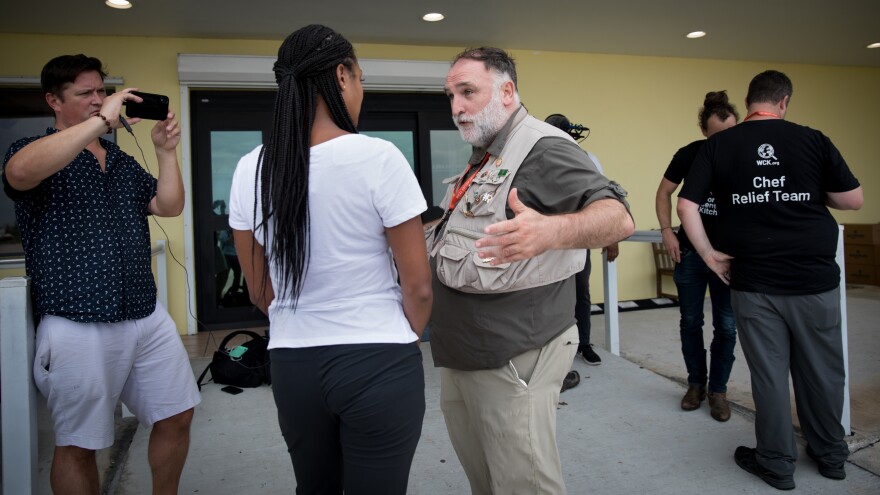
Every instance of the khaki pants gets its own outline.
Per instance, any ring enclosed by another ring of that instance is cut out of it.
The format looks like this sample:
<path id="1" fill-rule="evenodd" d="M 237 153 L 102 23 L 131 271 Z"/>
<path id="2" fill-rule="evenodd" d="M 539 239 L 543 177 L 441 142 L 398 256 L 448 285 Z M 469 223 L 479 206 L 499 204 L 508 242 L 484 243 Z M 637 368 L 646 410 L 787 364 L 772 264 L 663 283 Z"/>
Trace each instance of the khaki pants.
<path id="1" fill-rule="evenodd" d="M 463 371 L 441 368 L 441 406 L 452 444 L 467 475 L 474 495 L 565 494 L 565 489 L 556 439 L 556 410 L 562 382 L 572 363 L 578 344 L 577 326 L 573 326 L 542 347 L 514 357 L 506 366 L 491 370 Z"/>

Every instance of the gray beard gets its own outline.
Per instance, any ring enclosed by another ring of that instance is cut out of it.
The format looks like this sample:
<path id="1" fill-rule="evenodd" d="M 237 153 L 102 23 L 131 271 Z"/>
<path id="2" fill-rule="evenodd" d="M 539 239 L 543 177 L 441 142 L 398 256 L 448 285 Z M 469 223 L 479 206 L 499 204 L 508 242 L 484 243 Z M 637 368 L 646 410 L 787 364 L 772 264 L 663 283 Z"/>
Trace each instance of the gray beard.
<path id="1" fill-rule="evenodd" d="M 459 130 L 463 140 L 475 147 L 479 148 L 483 148 L 487 146 L 492 142 L 509 118 L 501 102 L 500 95 L 496 92 L 488 104 L 479 112 L 470 118 L 473 129 L 466 131 L 460 127 L 457 116 L 453 120 Z"/>

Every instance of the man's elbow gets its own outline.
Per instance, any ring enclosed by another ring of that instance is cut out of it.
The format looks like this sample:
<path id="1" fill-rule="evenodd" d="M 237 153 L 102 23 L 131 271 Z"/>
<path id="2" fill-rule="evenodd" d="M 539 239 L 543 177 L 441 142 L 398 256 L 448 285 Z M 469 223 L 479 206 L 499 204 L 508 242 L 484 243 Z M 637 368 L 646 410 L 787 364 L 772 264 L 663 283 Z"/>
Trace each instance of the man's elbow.
<path id="1" fill-rule="evenodd" d="M 185 201 L 182 199 L 179 200 L 171 201 L 156 201 L 154 204 L 154 211 L 152 211 L 153 215 L 160 217 L 174 217 L 178 216 L 183 212 Z"/>
<path id="2" fill-rule="evenodd" d="M 853 201 L 849 204 L 847 209 L 852 210 L 857 210 L 861 209 L 863 205 L 864 199 L 865 198 L 861 197 L 854 201 Z"/>
<path id="3" fill-rule="evenodd" d="M 862 208 L 864 201 L 863 189 L 859 188 L 856 192 L 850 196 L 846 205 L 846 209 L 851 210 L 858 210 Z"/>
<path id="4" fill-rule="evenodd" d="M 624 218 L 621 228 L 622 230 L 621 234 L 622 234 L 621 240 L 629 237 L 633 235 L 635 231 L 635 226 L 634 221 L 631 215 L 627 213 Z"/>
<path id="5" fill-rule="evenodd" d="M 37 185 L 32 183 L 31 179 L 26 172 L 25 167 L 18 166 L 13 163 L 14 157 L 7 165 L 4 170 L 4 174 L 7 182 L 11 188 L 17 191 L 26 191 L 31 189 Z"/>
<path id="6" fill-rule="evenodd" d="M 842 193 L 828 193 L 826 200 L 826 203 L 829 207 L 840 210 L 858 210 L 863 206 L 864 198 L 863 189 L 859 187 L 856 189 Z"/>
<path id="7" fill-rule="evenodd" d="M 182 214 L 184 207 L 184 201 L 180 201 L 174 205 L 170 210 L 168 216 L 176 217 Z"/>
<path id="8" fill-rule="evenodd" d="M 696 204 L 688 200 L 683 198 L 679 198 L 676 207 L 676 211 L 680 219 L 684 221 L 683 216 L 686 216 L 688 212 L 691 207 L 691 205 L 696 206 Z"/>

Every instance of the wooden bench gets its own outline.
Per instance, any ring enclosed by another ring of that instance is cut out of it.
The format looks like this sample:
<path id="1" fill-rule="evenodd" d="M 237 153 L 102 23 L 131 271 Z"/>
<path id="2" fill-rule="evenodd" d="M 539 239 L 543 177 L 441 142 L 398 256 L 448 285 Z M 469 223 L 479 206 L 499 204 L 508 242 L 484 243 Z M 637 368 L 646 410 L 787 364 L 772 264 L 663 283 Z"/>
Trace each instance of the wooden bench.
<path id="1" fill-rule="evenodd" d="M 666 292 L 663 289 L 663 277 L 666 276 L 672 278 L 674 273 L 675 263 L 670 256 L 665 246 L 662 242 L 658 243 L 652 243 L 653 254 L 656 270 L 656 282 L 657 298 L 664 297 L 677 301 L 677 294 Z"/>

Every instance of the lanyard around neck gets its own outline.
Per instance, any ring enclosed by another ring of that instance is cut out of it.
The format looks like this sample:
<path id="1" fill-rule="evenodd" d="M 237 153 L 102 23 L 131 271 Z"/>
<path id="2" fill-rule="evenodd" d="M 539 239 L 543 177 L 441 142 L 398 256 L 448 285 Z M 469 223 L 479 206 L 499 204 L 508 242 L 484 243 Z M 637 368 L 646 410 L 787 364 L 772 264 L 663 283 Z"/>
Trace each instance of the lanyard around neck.
<path id="1" fill-rule="evenodd" d="M 447 212 L 452 212 L 460 201 L 477 175 L 488 160 L 490 154 L 487 152 L 480 163 L 475 167 L 475 171 L 466 180 L 465 177 L 475 166 L 470 165 L 458 182 L 451 198 Z"/>
<path id="2" fill-rule="evenodd" d="M 756 116 L 771 117 L 777 119 L 781 119 L 780 115 L 770 112 L 760 111 L 756 111 L 751 113 L 743 119 L 744 122 Z"/>

